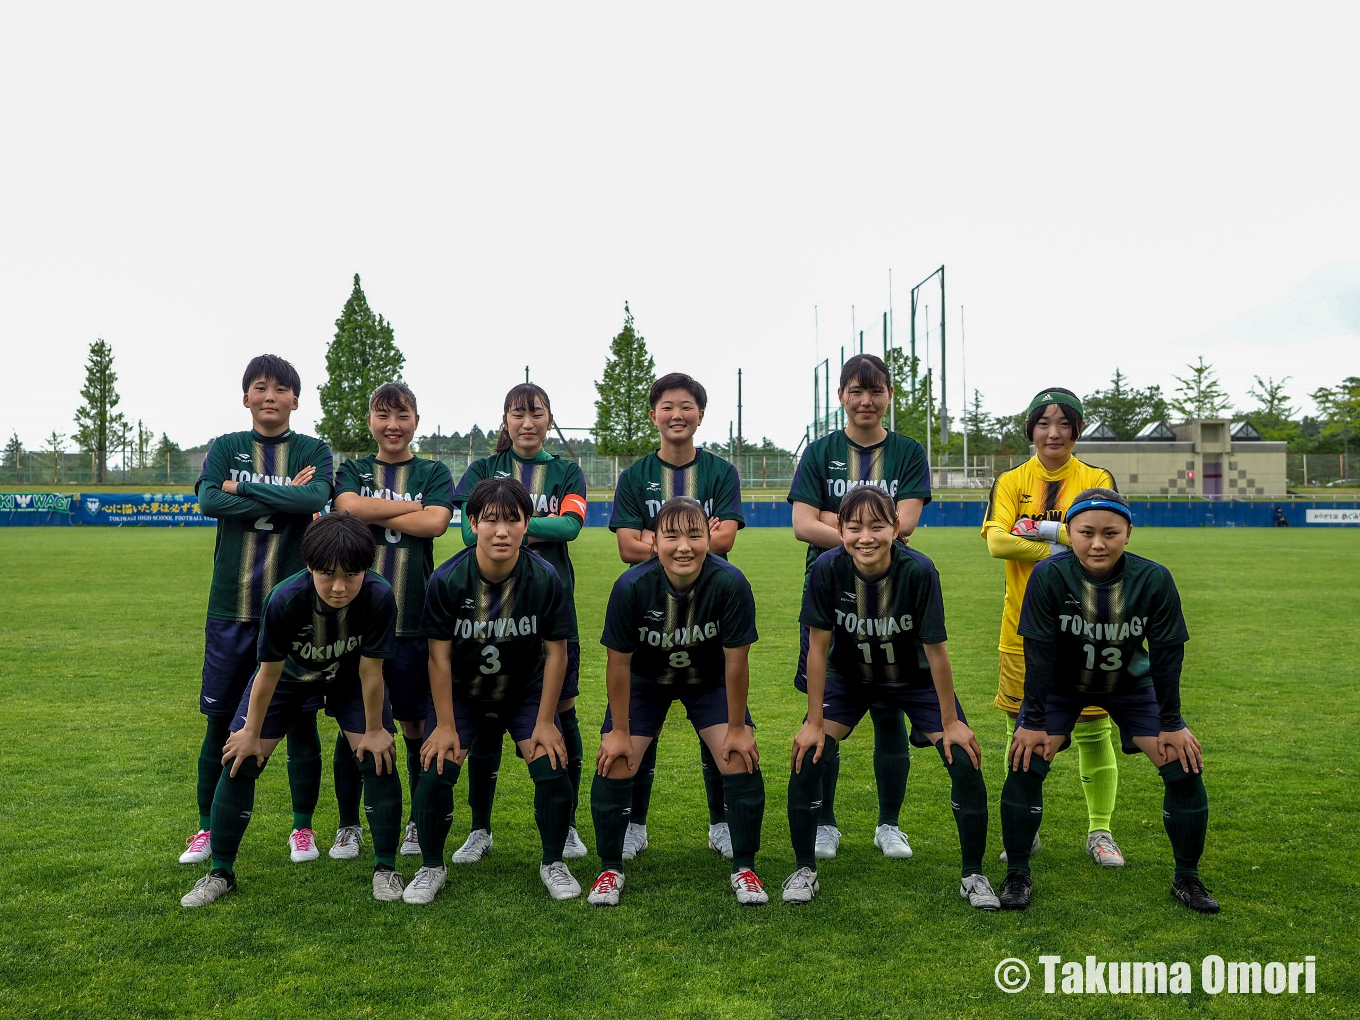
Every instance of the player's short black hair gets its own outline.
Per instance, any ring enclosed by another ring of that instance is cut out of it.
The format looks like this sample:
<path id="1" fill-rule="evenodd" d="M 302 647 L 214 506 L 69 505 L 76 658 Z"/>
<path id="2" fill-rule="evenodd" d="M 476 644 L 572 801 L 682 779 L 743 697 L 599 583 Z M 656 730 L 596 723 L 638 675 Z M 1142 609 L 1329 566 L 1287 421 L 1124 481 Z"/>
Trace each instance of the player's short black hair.
<path id="1" fill-rule="evenodd" d="M 697 380 L 685 373 L 675 372 L 663 376 L 655 381 L 649 392 L 649 406 L 654 410 L 666 391 L 674 389 L 684 390 L 690 394 L 700 411 L 706 410 L 707 397 L 706 390 Z"/>
<path id="2" fill-rule="evenodd" d="M 300 396 L 301 385 L 299 375 L 291 363 L 275 355 L 265 354 L 253 358 L 247 366 L 242 379 L 242 393 L 248 392 L 255 381 L 261 378 L 290 387 L 296 396 Z"/>
<path id="3" fill-rule="evenodd" d="M 546 391 L 540 386 L 530 383 L 521 383 L 512 388 L 507 394 L 503 406 L 503 416 L 501 428 L 495 447 L 495 453 L 503 453 L 512 448 L 513 440 L 508 431 L 508 412 L 516 407 L 531 411 L 536 404 L 541 404 L 551 417 L 551 405 Z"/>
<path id="4" fill-rule="evenodd" d="M 484 479 L 474 487 L 464 509 L 470 518 L 479 519 L 489 510 L 495 513 L 498 519 L 511 521 L 528 520 L 533 515 L 533 506 L 529 493 L 518 479 L 505 477 Z"/>
<path id="5" fill-rule="evenodd" d="M 838 512 L 838 519 L 841 524 L 857 518 L 864 521 L 881 521 L 895 527 L 898 519 L 896 503 L 885 491 L 875 485 L 864 485 L 853 489 L 842 498 Z"/>
<path id="6" fill-rule="evenodd" d="M 842 367 L 838 388 L 841 392 L 854 382 L 866 388 L 882 387 L 891 390 L 891 377 L 886 365 L 881 358 L 870 354 L 858 354 L 847 360 Z"/>
<path id="7" fill-rule="evenodd" d="M 411 389 L 403 381 L 392 381 L 378 386 L 370 397 L 369 406 L 370 412 L 380 410 L 391 412 L 405 410 L 414 415 L 418 414 L 416 398 Z"/>
<path id="8" fill-rule="evenodd" d="M 1076 408 L 1064 403 L 1058 403 L 1059 410 L 1071 428 L 1074 438 L 1079 437 L 1083 421 L 1082 415 Z M 1038 422 L 1047 412 L 1048 403 L 1036 407 L 1028 413 L 1025 423 L 1025 438 L 1031 442 L 1033 438 L 1033 432 Z M 1064 394 L 1080 401 L 1073 392 L 1063 388 L 1051 387 L 1039 392 L 1042 394 Z"/>
<path id="9" fill-rule="evenodd" d="M 654 534 L 660 535 L 663 531 L 678 532 L 696 526 L 707 534 L 709 530 L 709 519 L 701 503 L 692 497 L 680 496 L 666 500 L 656 515 Z"/>
<path id="10" fill-rule="evenodd" d="M 368 525 L 359 517 L 344 511 L 333 511 L 315 518 L 306 528 L 301 543 L 301 557 L 308 569 L 321 571 L 338 569 L 348 572 L 359 572 L 371 568 L 375 555 L 375 543 Z"/>

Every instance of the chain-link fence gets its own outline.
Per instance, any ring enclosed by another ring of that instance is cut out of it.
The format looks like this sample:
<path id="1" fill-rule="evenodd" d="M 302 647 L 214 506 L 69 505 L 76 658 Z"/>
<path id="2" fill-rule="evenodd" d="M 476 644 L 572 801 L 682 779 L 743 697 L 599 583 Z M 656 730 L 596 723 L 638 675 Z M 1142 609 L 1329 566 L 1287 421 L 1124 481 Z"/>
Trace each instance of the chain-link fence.
<path id="1" fill-rule="evenodd" d="M 1350 457 L 1344 454 L 1287 454 L 1287 479 L 1291 488 L 1336 487 L 1360 487 L 1360 458 Z"/>

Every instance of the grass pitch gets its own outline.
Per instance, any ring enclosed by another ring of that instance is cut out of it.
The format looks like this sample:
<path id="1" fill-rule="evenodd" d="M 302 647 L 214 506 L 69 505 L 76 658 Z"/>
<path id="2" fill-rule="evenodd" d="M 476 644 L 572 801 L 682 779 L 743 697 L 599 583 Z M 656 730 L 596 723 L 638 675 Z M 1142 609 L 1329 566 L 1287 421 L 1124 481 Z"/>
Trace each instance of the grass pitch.
<path id="1" fill-rule="evenodd" d="M 283 761 L 266 770 L 238 864 L 240 892 L 209 908 L 188 912 L 177 901 L 204 869 L 174 863 L 195 821 L 194 774 L 203 725 L 196 706 L 213 532 L 205 529 L 0 529 L 5 597 L 0 602 L 0 924 L 0 1016 L 280 1016 L 640 1017 L 1161 1016 L 1166 1014 L 1350 1016 L 1359 991 L 1355 863 L 1356 604 L 1360 604 L 1360 536 L 1331 530 L 1137 530 L 1132 550 L 1167 563 L 1178 581 L 1192 638 L 1183 685 L 1187 719 L 1205 746 L 1212 819 L 1202 873 L 1224 906 L 1217 918 L 1194 915 L 1169 898 L 1170 850 L 1161 822 L 1161 783 L 1145 758 L 1123 758 L 1114 830 L 1130 864 L 1102 872 L 1084 854 L 1085 812 L 1072 753 L 1061 756 L 1046 787 L 1045 850 L 1035 861 L 1035 903 L 1026 914 L 979 914 L 957 897 L 958 853 L 945 773 L 934 750 L 914 751 L 903 824 L 916 856 L 888 862 L 871 845 L 876 812 L 869 727 L 846 741 L 837 810 L 845 835 L 839 859 L 822 864 L 820 898 L 799 910 L 778 902 L 778 884 L 793 869 L 784 812 L 790 743 L 806 705 L 792 687 L 803 554 L 787 529 L 746 529 L 733 556 L 756 590 L 761 639 L 752 652 L 752 703 L 766 778 L 767 812 L 758 869 L 775 901 L 761 909 L 738 908 L 726 886 L 727 863 L 709 851 L 696 739 L 678 710 L 663 735 L 646 852 L 631 866 L 621 908 L 551 902 L 539 883 L 531 787 L 522 764 L 507 750 L 496 804 L 496 851 L 478 866 L 450 868 L 450 884 L 430 908 L 375 903 L 369 895 L 370 843 L 359 861 L 289 864 L 285 844 L 290 819 Z M 913 543 L 940 566 L 958 693 L 982 744 L 992 815 L 986 871 L 999 887 L 1003 717 L 992 708 L 1003 573 L 972 529 L 922 529 Z M 1045 996 L 1039 955 L 1070 959 L 1190 961 L 1196 992 L 1175 996 Z M 584 653 L 580 707 L 589 762 L 604 707 L 603 654 L 597 640 L 609 587 L 620 568 L 608 532 L 589 528 L 574 546 Z M 1317 960 L 1315 996 L 1209 995 L 1199 989 L 1199 960 L 1211 953 L 1233 961 Z M 1024 959 L 1036 976 L 1023 994 L 1002 995 L 992 973 L 1005 957 Z M 315 827 L 327 847 L 336 821 L 328 767 Z M 451 850 L 467 830 L 465 788 L 460 782 Z M 599 864 L 591 857 L 572 868 L 585 886 Z M 593 848 L 586 786 L 578 821 Z M 437 545 L 441 560 L 459 547 L 449 536 Z"/>

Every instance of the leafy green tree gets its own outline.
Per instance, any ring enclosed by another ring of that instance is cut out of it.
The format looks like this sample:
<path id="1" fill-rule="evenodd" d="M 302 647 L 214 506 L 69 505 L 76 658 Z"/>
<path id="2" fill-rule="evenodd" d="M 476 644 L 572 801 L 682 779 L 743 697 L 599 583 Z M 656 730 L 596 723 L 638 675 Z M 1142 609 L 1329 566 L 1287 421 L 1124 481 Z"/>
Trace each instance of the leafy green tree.
<path id="1" fill-rule="evenodd" d="M 1320 387 L 1310 395 L 1318 408 L 1320 421 L 1319 438 L 1337 437 L 1341 439 L 1343 456 L 1349 459 L 1349 442 L 1360 429 L 1360 377 L 1352 376 L 1346 378 L 1336 387 Z"/>
<path id="2" fill-rule="evenodd" d="M 155 465 L 158 471 L 164 473 L 164 479 L 167 483 L 173 481 L 177 474 L 187 470 L 188 466 L 187 458 L 178 444 L 169 439 L 168 435 L 163 432 L 154 450 Z"/>
<path id="3" fill-rule="evenodd" d="M 76 429 L 74 437 L 82 452 L 94 454 L 94 482 L 101 483 L 105 481 L 110 450 L 117 448 L 116 437 L 126 425 L 124 414 L 115 411 L 120 399 L 115 387 L 117 379 L 113 366 L 114 354 L 111 346 L 99 337 L 90 347 L 86 368 L 86 382 L 80 393 L 86 403 L 77 410 L 75 417 Z"/>
<path id="4" fill-rule="evenodd" d="M 1133 440 L 1142 427 L 1152 422 L 1168 417 L 1168 406 L 1158 384 L 1142 390 L 1132 386 L 1120 369 L 1116 368 L 1109 388 L 1089 394 L 1083 400 L 1084 417 L 1088 423 L 1098 420 L 1113 430 L 1120 440 Z"/>
<path id="5" fill-rule="evenodd" d="M 3 466 L 13 469 L 13 479 L 17 484 L 20 480 L 20 472 L 23 455 L 25 451 L 23 443 L 16 431 L 12 433 L 3 450 Z"/>
<path id="6" fill-rule="evenodd" d="M 111 451 L 121 452 L 121 466 L 125 473 L 125 481 L 131 482 L 130 470 L 132 461 L 133 428 L 130 422 L 120 416 L 119 420 L 116 424 L 110 438 L 110 445 Z"/>
<path id="7" fill-rule="evenodd" d="M 928 412 L 932 407 L 933 391 L 931 378 L 919 371 L 921 359 L 910 357 L 903 348 L 894 348 L 889 351 L 888 367 L 893 388 L 894 423 L 895 431 L 913 437 L 924 444 L 927 431 Z M 917 379 L 916 393 L 912 394 L 910 381 L 914 374 Z M 932 429 L 938 429 L 938 423 L 932 415 L 930 423 Z"/>
<path id="8" fill-rule="evenodd" d="M 1211 365 L 1206 364 L 1201 354 L 1196 364 L 1186 364 L 1190 374 L 1186 377 L 1173 376 L 1179 384 L 1174 395 L 1169 402 L 1170 409 L 1186 420 L 1224 417 L 1231 404 L 1230 398 L 1222 388 Z"/>
<path id="9" fill-rule="evenodd" d="M 655 430 L 650 420 L 649 391 L 656 378 L 654 361 L 647 349 L 645 339 L 636 329 L 629 305 L 626 301 L 624 327 L 612 340 L 601 379 L 595 383 L 598 394 L 594 432 L 598 451 L 605 456 L 637 456 L 650 452 L 654 446 Z"/>
<path id="10" fill-rule="evenodd" d="M 1248 391 L 1248 395 L 1254 399 L 1257 406 L 1250 411 L 1238 411 L 1236 416 L 1250 420 L 1266 440 L 1296 443 L 1303 437 L 1301 424 L 1294 420 L 1298 410 L 1290 404 L 1284 387 L 1291 377 L 1287 376 L 1277 382 L 1271 376 L 1263 381 L 1260 376 L 1254 376 L 1254 384 Z"/>
<path id="11" fill-rule="evenodd" d="M 154 448 L 155 435 L 153 431 L 146 427 L 142 420 L 138 419 L 134 435 L 135 451 L 135 466 L 142 471 L 151 465 Z"/>
<path id="12" fill-rule="evenodd" d="M 323 415 L 317 431 L 336 451 L 354 453 L 371 450 L 373 441 L 367 426 L 368 402 L 374 389 L 383 383 L 400 380 L 406 358 L 395 343 L 393 327 L 383 317 L 372 312 L 361 286 L 360 275 L 355 273 L 351 294 L 335 323 L 336 331 L 326 353 L 327 380 L 318 387 Z"/>
<path id="13" fill-rule="evenodd" d="M 982 408 L 982 394 L 975 388 L 971 404 L 967 405 L 962 420 L 963 432 L 968 439 L 970 457 L 986 455 L 994 453 L 997 447 L 996 420 Z"/>
<path id="14" fill-rule="evenodd" d="M 52 480 L 54 484 L 60 482 L 60 474 L 61 464 L 64 454 L 66 436 L 53 429 L 44 442 L 43 452 L 51 457 L 52 463 Z"/>

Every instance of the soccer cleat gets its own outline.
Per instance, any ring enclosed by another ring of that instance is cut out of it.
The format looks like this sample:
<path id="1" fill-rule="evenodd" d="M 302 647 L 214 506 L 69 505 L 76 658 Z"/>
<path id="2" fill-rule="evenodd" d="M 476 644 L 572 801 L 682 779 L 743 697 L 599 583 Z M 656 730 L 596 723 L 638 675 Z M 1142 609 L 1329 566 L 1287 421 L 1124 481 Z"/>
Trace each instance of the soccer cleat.
<path id="1" fill-rule="evenodd" d="M 912 850 L 905 835 L 896 825 L 882 824 L 877 827 L 874 838 L 874 845 L 882 851 L 885 857 L 896 859 L 904 859 L 912 857 Z"/>
<path id="2" fill-rule="evenodd" d="M 583 858 L 588 855 L 588 850 L 581 838 L 575 826 L 570 826 L 568 830 L 564 845 L 563 854 L 564 859 L 574 859 Z"/>
<path id="3" fill-rule="evenodd" d="M 358 825 L 340 827 L 337 831 L 334 843 L 328 852 L 331 859 L 346 860 L 358 858 L 362 844 L 362 828 Z"/>
<path id="4" fill-rule="evenodd" d="M 579 897 L 581 889 L 579 884 L 563 861 L 557 861 L 549 864 L 541 865 L 539 871 L 541 880 L 554 900 L 564 900 Z"/>
<path id="5" fill-rule="evenodd" d="M 315 860 L 319 857 L 320 853 L 315 841 L 315 833 L 309 828 L 291 830 L 288 840 L 290 851 L 290 861 L 297 863 Z"/>
<path id="6" fill-rule="evenodd" d="M 1125 863 L 1125 858 L 1109 832 L 1105 830 L 1095 830 L 1088 835 L 1086 850 L 1099 866 L 1110 868 L 1124 867 Z"/>
<path id="7" fill-rule="evenodd" d="M 1172 896 L 1193 910 L 1208 914 L 1216 914 L 1221 909 L 1218 901 L 1212 897 L 1200 878 L 1196 875 L 1182 875 L 1174 878 L 1171 890 Z"/>
<path id="8" fill-rule="evenodd" d="M 733 858 L 732 840 L 728 823 L 722 822 L 715 824 L 711 824 L 709 828 L 709 848 L 727 859 Z"/>
<path id="9" fill-rule="evenodd" d="M 812 868 L 802 867 L 795 871 L 783 884 L 783 891 L 782 896 L 783 902 L 796 905 L 809 903 L 819 891 L 819 884 L 817 874 Z"/>
<path id="10" fill-rule="evenodd" d="M 998 911 L 1001 905 L 987 878 L 980 874 L 973 874 L 962 878 L 959 893 L 960 897 L 966 899 L 974 908 L 986 911 Z"/>
<path id="11" fill-rule="evenodd" d="M 640 853 L 649 847 L 646 824 L 638 825 L 630 822 L 627 827 L 622 854 L 622 860 L 632 860 Z"/>
<path id="12" fill-rule="evenodd" d="M 403 899 L 403 880 L 401 874 L 393 869 L 379 866 L 374 869 L 372 880 L 372 889 L 374 898 L 379 901 L 388 902 L 394 902 Z"/>
<path id="13" fill-rule="evenodd" d="M 598 877 L 592 886 L 587 898 L 590 904 L 600 906 L 617 906 L 620 901 L 621 890 L 626 882 L 623 873 L 615 870 L 604 870 Z"/>
<path id="14" fill-rule="evenodd" d="M 832 859 L 836 857 L 839 844 L 841 840 L 841 832 L 836 826 L 826 825 L 819 825 L 817 829 L 815 849 L 815 855 L 817 859 Z"/>
<path id="15" fill-rule="evenodd" d="M 737 902 L 742 905 L 762 905 L 768 903 L 768 895 L 759 879 L 752 869 L 744 869 L 731 874 L 730 885 L 736 896 Z"/>
<path id="16" fill-rule="evenodd" d="M 215 869 L 197 881 L 191 891 L 181 898 L 181 905 L 188 908 L 199 907 L 210 904 L 238 888 L 233 873 Z"/>
<path id="17" fill-rule="evenodd" d="M 419 905 L 431 903 L 446 883 L 447 869 L 442 866 L 437 868 L 421 867 L 415 874 L 412 880 L 405 888 L 400 898 L 406 903 Z"/>
<path id="18" fill-rule="evenodd" d="M 1032 880 L 1029 871 L 1015 871 L 1007 873 L 1003 881 L 999 899 L 999 906 L 1005 910 L 1024 910 L 1029 906 L 1032 892 Z"/>
<path id="19" fill-rule="evenodd" d="M 1032 857 L 1038 854 L 1042 848 L 1042 846 L 1039 835 L 1036 833 L 1032 841 L 1030 855 Z M 1008 862 L 1008 857 L 1004 848 L 998 858 L 1003 862 Z"/>
<path id="20" fill-rule="evenodd" d="M 207 862 L 211 857 L 210 842 L 210 831 L 205 829 L 199 831 L 193 836 L 186 839 L 187 849 L 179 856 L 179 863 L 191 864 Z"/>
<path id="21" fill-rule="evenodd" d="M 399 853 L 404 856 L 419 856 L 421 853 L 415 821 L 410 821 L 406 827 L 403 841 L 400 846 Z"/>
<path id="22" fill-rule="evenodd" d="M 460 864 L 473 863 L 479 861 L 489 853 L 493 846 L 492 834 L 486 829 L 476 829 L 471 831 L 467 839 L 462 845 L 452 856 L 452 862 Z"/>

